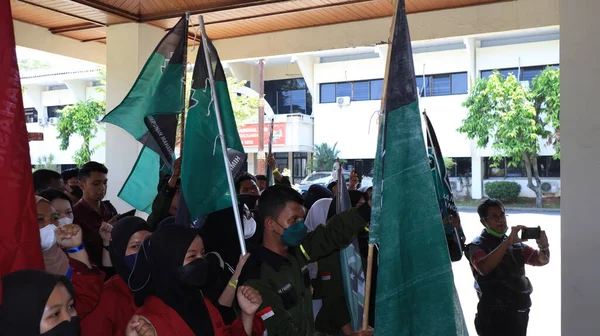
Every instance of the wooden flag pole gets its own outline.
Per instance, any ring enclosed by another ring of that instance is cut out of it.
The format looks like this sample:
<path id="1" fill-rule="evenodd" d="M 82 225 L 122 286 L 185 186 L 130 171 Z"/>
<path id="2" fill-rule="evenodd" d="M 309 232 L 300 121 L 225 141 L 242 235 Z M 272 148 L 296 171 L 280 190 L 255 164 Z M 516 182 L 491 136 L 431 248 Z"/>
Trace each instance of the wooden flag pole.
<path id="1" fill-rule="evenodd" d="M 370 293 L 372 279 L 373 259 L 374 248 L 374 244 L 369 244 L 368 246 L 367 269 L 365 289 L 365 297 L 363 309 L 363 313 L 362 330 L 367 330 L 369 327 L 369 314 L 370 298 L 371 300 Z"/>

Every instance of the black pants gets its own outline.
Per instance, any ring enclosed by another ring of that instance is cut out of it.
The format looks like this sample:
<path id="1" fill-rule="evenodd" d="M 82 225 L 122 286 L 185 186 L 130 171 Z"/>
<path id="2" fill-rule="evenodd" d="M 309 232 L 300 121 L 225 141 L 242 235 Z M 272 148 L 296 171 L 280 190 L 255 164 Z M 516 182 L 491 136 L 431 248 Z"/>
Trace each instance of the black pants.
<path id="1" fill-rule="evenodd" d="M 526 336 L 529 317 L 529 310 L 523 311 L 511 311 L 503 309 L 479 309 L 475 319 L 475 327 L 479 336 Z"/>

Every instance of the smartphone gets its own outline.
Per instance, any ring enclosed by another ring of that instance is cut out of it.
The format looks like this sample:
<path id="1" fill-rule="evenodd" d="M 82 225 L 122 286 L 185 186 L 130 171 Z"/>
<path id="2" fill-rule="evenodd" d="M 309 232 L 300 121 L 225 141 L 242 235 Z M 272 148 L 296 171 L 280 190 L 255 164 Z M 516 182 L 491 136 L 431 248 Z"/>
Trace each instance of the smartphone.
<path id="1" fill-rule="evenodd" d="M 362 179 L 363 169 L 363 160 L 355 160 L 354 163 L 354 168 L 355 172 L 359 178 L 360 179 Z"/>
<path id="2" fill-rule="evenodd" d="M 521 230 L 521 239 L 523 240 L 536 239 L 540 239 L 541 233 L 541 229 L 539 226 L 536 228 L 525 228 Z"/>

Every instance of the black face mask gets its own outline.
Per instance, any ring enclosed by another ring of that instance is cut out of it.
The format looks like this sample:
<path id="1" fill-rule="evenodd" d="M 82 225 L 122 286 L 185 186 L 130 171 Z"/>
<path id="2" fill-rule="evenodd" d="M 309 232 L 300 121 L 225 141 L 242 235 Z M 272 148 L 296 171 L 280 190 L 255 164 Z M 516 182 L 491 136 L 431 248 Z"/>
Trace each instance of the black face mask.
<path id="1" fill-rule="evenodd" d="M 72 317 L 70 321 L 64 321 L 45 333 L 41 334 L 41 336 L 79 336 L 80 332 L 80 319 L 77 317 Z"/>
<path id="2" fill-rule="evenodd" d="M 209 269 L 210 265 L 208 260 L 203 258 L 199 258 L 191 262 L 186 265 L 179 267 L 180 278 L 183 282 L 185 284 L 192 287 L 201 289 L 207 286 Z"/>
<path id="3" fill-rule="evenodd" d="M 81 198 L 83 197 L 83 193 L 82 189 L 78 186 L 70 186 L 71 190 L 72 190 L 71 194 L 76 197 Z"/>

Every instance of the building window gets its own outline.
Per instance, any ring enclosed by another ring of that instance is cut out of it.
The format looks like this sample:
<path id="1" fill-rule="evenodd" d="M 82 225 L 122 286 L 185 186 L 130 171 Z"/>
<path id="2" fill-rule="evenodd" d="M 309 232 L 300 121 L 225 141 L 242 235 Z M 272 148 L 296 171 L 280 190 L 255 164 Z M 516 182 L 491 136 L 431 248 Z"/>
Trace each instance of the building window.
<path id="1" fill-rule="evenodd" d="M 560 177 L 560 159 L 555 159 L 551 156 L 539 156 L 538 159 L 538 170 L 540 177 Z"/>
<path id="2" fill-rule="evenodd" d="M 105 85 L 100 81 L 96 80 L 94 81 L 92 81 L 91 86 L 94 87 L 100 87 Z"/>
<path id="3" fill-rule="evenodd" d="M 454 161 L 454 165 L 452 168 L 448 169 L 448 175 L 451 177 L 467 176 L 471 176 L 471 171 L 472 159 L 469 157 L 460 157 L 458 158 L 450 158 Z"/>
<path id="4" fill-rule="evenodd" d="M 312 114 L 312 98 L 307 88 L 305 81 L 301 78 L 296 78 L 294 79 L 277 80 L 269 81 L 265 81 L 265 99 L 270 105 L 272 107 L 275 114 L 289 114 L 291 113 Z"/>
<path id="5" fill-rule="evenodd" d="M 504 78 L 508 77 L 512 73 L 520 81 L 525 81 L 529 82 L 538 75 L 542 72 L 548 67 L 559 68 L 559 65 L 556 64 L 552 65 L 547 65 L 526 67 L 516 68 L 510 68 L 495 70 L 485 70 L 481 71 L 481 78 L 488 78 L 492 75 L 494 71 L 498 71 L 502 74 Z"/>
<path id="6" fill-rule="evenodd" d="M 54 85 L 48 86 L 48 91 L 51 91 L 64 90 L 68 89 L 67 85 L 63 84 L 58 84 L 60 85 Z"/>
<path id="7" fill-rule="evenodd" d="M 288 153 L 286 152 L 284 153 L 274 153 L 274 156 L 276 161 L 277 169 L 282 173 L 284 169 L 289 168 L 289 160 Z"/>
<path id="8" fill-rule="evenodd" d="M 320 84 L 320 103 L 335 103 L 337 97 L 350 97 L 352 101 L 358 101 L 379 100 L 382 98 L 383 90 L 383 79 L 377 79 L 375 80 L 371 80 L 335 83 L 326 83 Z"/>
<path id="9" fill-rule="evenodd" d="M 519 178 L 526 177 L 526 171 L 521 162 L 518 163 L 517 167 L 509 166 L 506 159 L 503 159 L 494 167 L 494 161 L 489 158 L 484 158 L 485 178 Z M 540 177 L 560 177 L 560 160 L 556 160 L 551 156 L 540 156 L 538 159 L 538 170 Z"/>
<path id="10" fill-rule="evenodd" d="M 66 105 L 60 105 L 58 106 L 48 106 L 47 109 L 48 118 L 59 117 L 60 117 L 60 113 L 57 112 L 59 111 L 66 107 Z"/>
<path id="11" fill-rule="evenodd" d="M 438 96 L 453 95 L 466 94 L 468 89 L 467 72 L 463 72 L 459 73 L 439 74 L 434 75 L 416 76 L 416 86 L 420 96 L 423 97 Z"/>
<path id="12" fill-rule="evenodd" d="M 300 183 L 302 179 L 307 176 L 307 153 L 301 152 L 293 152 L 293 183 Z"/>
<path id="13" fill-rule="evenodd" d="M 34 108 L 25 108 L 24 111 L 25 113 L 26 123 L 37 123 L 38 121 L 38 111 Z"/>

